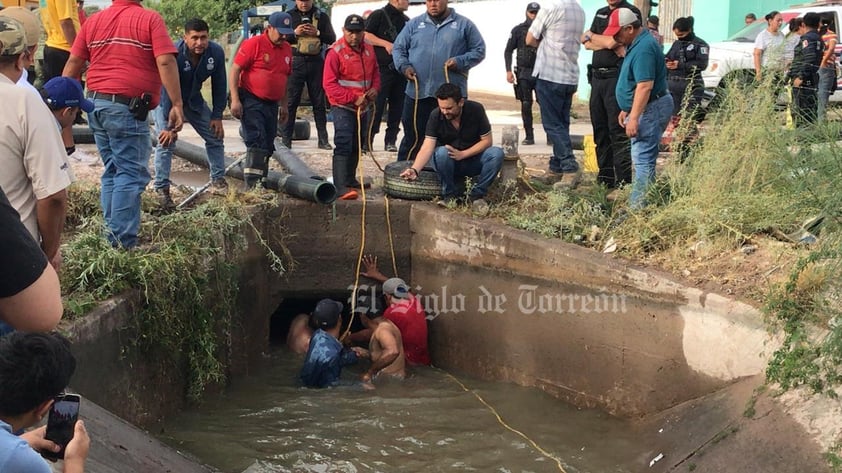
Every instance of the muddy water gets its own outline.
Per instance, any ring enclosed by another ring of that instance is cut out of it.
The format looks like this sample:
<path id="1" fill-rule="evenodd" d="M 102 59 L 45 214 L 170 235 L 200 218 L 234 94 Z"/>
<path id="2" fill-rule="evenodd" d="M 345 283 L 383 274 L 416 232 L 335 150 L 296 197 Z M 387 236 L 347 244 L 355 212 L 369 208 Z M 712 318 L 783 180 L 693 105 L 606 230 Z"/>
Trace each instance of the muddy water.
<path id="1" fill-rule="evenodd" d="M 418 369 L 405 381 L 379 382 L 376 390 L 367 392 L 354 383 L 358 367 L 346 368 L 342 376 L 347 385 L 325 390 L 302 389 L 295 380 L 302 358 L 279 349 L 256 375 L 236 382 L 222 395 L 210 398 L 199 408 L 185 412 L 165 425 L 160 436 L 163 441 L 224 472 L 441 472 L 460 471 L 499 472 L 561 472 L 557 463 L 539 452 L 527 441 L 503 427 L 492 412 L 443 371 L 432 368 Z M 601 473 L 641 471 L 651 453 L 643 436 L 626 423 L 596 411 L 574 409 L 536 390 L 499 383 L 484 382 L 460 376 L 460 380 L 494 407 L 506 423 L 527 435 L 547 452 L 561 459 L 564 471 Z"/>

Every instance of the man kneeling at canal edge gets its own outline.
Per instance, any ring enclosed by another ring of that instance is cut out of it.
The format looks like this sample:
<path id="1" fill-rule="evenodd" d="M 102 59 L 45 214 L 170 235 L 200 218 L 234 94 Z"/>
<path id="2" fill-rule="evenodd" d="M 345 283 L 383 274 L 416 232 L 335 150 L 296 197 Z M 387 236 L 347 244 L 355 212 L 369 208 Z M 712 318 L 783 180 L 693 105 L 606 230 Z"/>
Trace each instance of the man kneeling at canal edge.
<path id="1" fill-rule="evenodd" d="M 432 158 L 434 167 L 441 181 L 443 202 L 454 201 L 465 193 L 464 181 L 465 177 L 475 177 L 476 181 L 470 191 L 469 198 L 473 208 L 481 213 L 487 211 L 488 205 L 484 198 L 502 166 L 504 155 L 502 148 L 494 146 L 489 119 L 482 105 L 477 102 L 464 99 L 458 85 L 446 83 L 437 88 L 436 95 L 439 107 L 431 113 L 427 123 L 425 139 L 412 166 L 402 173 L 401 177 L 410 181 L 417 179 L 419 173 Z"/>

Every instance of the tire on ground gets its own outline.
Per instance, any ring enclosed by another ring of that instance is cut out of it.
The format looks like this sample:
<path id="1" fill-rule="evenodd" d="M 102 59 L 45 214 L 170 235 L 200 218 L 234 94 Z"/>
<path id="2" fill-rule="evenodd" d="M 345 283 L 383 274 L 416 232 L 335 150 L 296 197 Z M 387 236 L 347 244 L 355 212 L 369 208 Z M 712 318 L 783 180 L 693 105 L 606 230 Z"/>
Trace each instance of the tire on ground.
<path id="1" fill-rule="evenodd" d="M 311 133 L 311 129 L 309 121 L 300 119 L 297 119 L 294 125 L 292 137 L 292 140 L 309 140 Z"/>
<path id="2" fill-rule="evenodd" d="M 398 161 L 386 165 L 384 179 L 384 192 L 391 197 L 412 200 L 431 200 L 440 196 L 441 186 L 438 176 L 435 172 L 426 168 L 420 172 L 418 178 L 414 181 L 407 181 L 400 177 L 401 172 L 407 169 L 412 165 L 413 161 Z"/>

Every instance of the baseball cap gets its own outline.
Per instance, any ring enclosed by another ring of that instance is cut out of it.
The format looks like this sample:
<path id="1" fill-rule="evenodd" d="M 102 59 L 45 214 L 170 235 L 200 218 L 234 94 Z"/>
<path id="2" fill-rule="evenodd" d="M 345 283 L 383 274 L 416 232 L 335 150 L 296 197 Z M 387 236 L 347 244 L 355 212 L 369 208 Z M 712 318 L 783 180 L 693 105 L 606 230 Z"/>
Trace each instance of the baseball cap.
<path id="1" fill-rule="evenodd" d="M 540 5 L 536 2 L 530 2 L 527 6 L 526 11 L 529 12 L 538 12 L 540 9 Z"/>
<path id="2" fill-rule="evenodd" d="M 316 328 L 327 329 L 334 327 L 338 322 L 343 306 L 340 302 L 330 299 L 322 299 L 317 304 L 311 316 L 311 326 Z"/>
<path id="3" fill-rule="evenodd" d="M 617 8 L 610 14 L 608 25 L 601 35 L 614 37 L 622 28 L 632 24 L 640 20 L 633 11 L 627 8 Z"/>
<path id="4" fill-rule="evenodd" d="M 30 47 L 37 45 L 41 34 L 40 25 L 40 21 L 32 11 L 26 8 L 18 6 L 13 6 L 11 7 L 7 7 L 0 11 L 0 16 L 11 18 L 17 21 L 23 25 L 26 37 L 26 44 Z"/>
<path id="5" fill-rule="evenodd" d="M 288 13 L 282 12 L 273 12 L 269 17 L 268 21 L 269 25 L 276 29 L 280 34 L 289 35 L 294 34 L 294 30 L 291 27 L 291 17 Z"/>
<path id="6" fill-rule="evenodd" d="M 383 290 L 384 294 L 387 294 L 400 299 L 406 298 L 409 294 L 409 290 L 406 284 L 402 279 L 398 278 L 393 278 L 386 280 L 383 284 Z"/>
<path id="7" fill-rule="evenodd" d="M 355 14 L 350 14 L 346 19 L 344 24 L 344 28 L 348 31 L 360 31 L 364 30 L 365 25 L 365 21 L 362 16 Z"/>
<path id="8" fill-rule="evenodd" d="M 80 82 L 75 79 L 67 77 L 54 77 L 45 83 L 43 87 L 46 102 L 51 109 L 55 109 L 67 107 L 78 107 L 88 114 L 94 110 L 94 103 L 84 98 L 83 90 Z"/>
<path id="9" fill-rule="evenodd" d="M 26 37 L 23 25 L 16 20 L 6 17 L 0 17 L 0 56 L 11 56 L 23 53 L 26 49 Z"/>

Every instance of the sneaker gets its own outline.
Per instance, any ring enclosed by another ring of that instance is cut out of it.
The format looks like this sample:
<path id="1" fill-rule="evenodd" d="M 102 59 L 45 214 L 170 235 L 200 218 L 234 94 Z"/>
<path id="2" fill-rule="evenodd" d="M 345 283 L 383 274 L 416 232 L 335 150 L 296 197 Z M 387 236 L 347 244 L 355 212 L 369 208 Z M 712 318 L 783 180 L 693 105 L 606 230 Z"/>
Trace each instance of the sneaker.
<path id="1" fill-rule="evenodd" d="M 355 179 L 355 180 L 348 184 L 348 187 L 354 189 L 359 189 L 362 187 L 358 180 Z M 371 187 L 371 183 L 369 182 L 365 182 L 365 189 L 370 189 Z"/>
<path id="2" fill-rule="evenodd" d="M 563 173 L 561 180 L 552 185 L 555 190 L 566 190 L 575 189 L 579 184 L 582 178 L 582 174 L 581 169 L 577 170 L 578 171 L 567 173 Z"/>
<path id="3" fill-rule="evenodd" d="M 563 173 L 556 172 L 549 170 L 543 175 L 534 177 L 534 181 L 535 180 L 544 184 L 551 185 L 556 183 L 560 181 L 564 175 Z"/>
<path id="4" fill-rule="evenodd" d="M 173 210 L 176 206 L 171 197 L 170 190 L 168 187 L 162 188 L 156 189 L 156 191 L 158 198 L 159 207 L 164 210 Z"/>
<path id="5" fill-rule="evenodd" d="M 100 159 L 93 155 L 84 151 L 78 149 L 73 153 L 69 157 L 77 162 L 91 165 L 99 163 Z"/>
<path id="6" fill-rule="evenodd" d="M 319 139 L 318 142 L 318 147 L 319 149 L 328 150 L 332 150 L 333 148 L 329 143 L 327 139 Z"/>
<path id="7" fill-rule="evenodd" d="M 217 178 L 212 181 L 210 188 L 213 193 L 218 194 L 226 194 L 228 190 L 229 186 L 225 178 Z"/>
<path id="8" fill-rule="evenodd" d="M 397 146 L 393 143 L 389 143 L 385 144 L 385 151 L 390 152 L 397 152 L 398 150 Z"/>
<path id="9" fill-rule="evenodd" d="M 359 195 L 356 190 L 351 189 L 347 192 L 341 196 L 340 195 L 339 200 L 356 200 L 359 196 Z"/>
<path id="10" fill-rule="evenodd" d="M 530 137 L 527 137 L 520 143 L 523 145 L 535 145 L 534 138 Z"/>
<path id="11" fill-rule="evenodd" d="M 483 216 L 488 214 L 490 207 L 488 203 L 485 199 L 480 197 L 481 198 L 476 198 L 472 200 L 471 204 L 471 208 L 473 212 L 479 215 Z"/>

